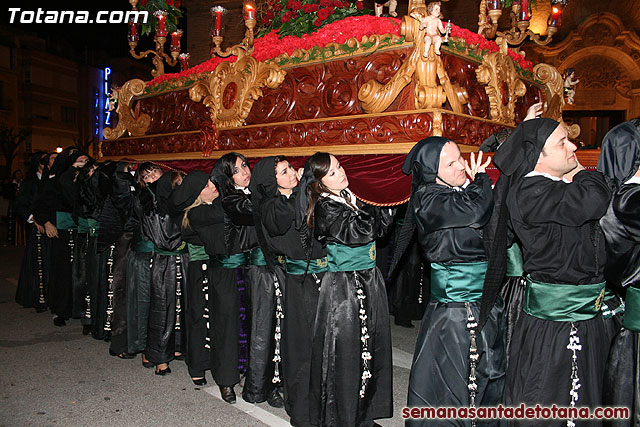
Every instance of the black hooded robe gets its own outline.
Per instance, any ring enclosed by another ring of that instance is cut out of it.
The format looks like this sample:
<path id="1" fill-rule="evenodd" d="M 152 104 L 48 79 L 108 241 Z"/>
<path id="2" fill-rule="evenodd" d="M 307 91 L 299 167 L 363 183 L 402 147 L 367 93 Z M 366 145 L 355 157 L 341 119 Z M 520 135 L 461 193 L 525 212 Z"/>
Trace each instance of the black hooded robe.
<path id="1" fill-rule="evenodd" d="M 46 298 L 48 286 L 49 270 L 48 266 L 50 242 L 45 233 L 39 233 L 33 223 L 27 223 L 27 240 L 21 267 L 15 299 L 17 303 L 26 308 L 35 308 L 39 311 L 44 311 L 47 303 Z M 49 172 L 46 167 L 41 176 L 37 175 L 38 164 L 43 155 L 47 159 L 45 153 L 39 155 L 33 154 L 31 169 L 28 176 L 22 183 L 15 202 L 15 213 L 25 221 L 33 221 L 32 217 L 35 200 L 44 189 L 46 178 L 44 174 Z"/>
<path id="2" fill-rule="evenodd" d="M 151 275 L 150 298 L 147 343 L 145 354 L 149 361 L 156 364 L 167 363 L 173 360 L 175 352 L 182 352 L 184 348 L 182 328 L 184 324 L 184 315 L 182 311 L 184 304 L 185 281 L 187 273 L 188 257 L 186 246 L 182 241 L 179 227 L 177 223 L 178 219 L 169 214 L 167 204 L 172 190 L 170 173 L 165 173 L 158 180 L 155 187 L 156 209 L 144 215 L 142 219 L 142 228 L 144 233 L 156 247 L 151 260 Z"/>
<path id="3" fill-rule="evenodd" d="M 510 191 L 507 201 L 513 227 L 522 244 L 524 267 L 532 279 L 547 283 L 565 283 L 579 286 L 604 282 L 603 270 L 606 259 L 604 240 L 597 222 L 604 214 L 609 203 L 610 191 L 604 178 L 599 172 L 585 171 L 577 173 L 570 184 L 543 176 L 522 177 Z M 571 398 L 572 351 L 567 349 L 571 328 L 575 325 L 582 349 L 578 352 L 577 363 L 580 384 L 578 406 L 597 406 L 601 404 L 604 369 L 610 343 L 606 338 L 606 331 L 600 314 L 589 320 L 566 322 L 546 320 L 523 313 L 514 328 L 508 365 L 506 398 L 509 405 L 534 404 L 570 406 Z M 566 419 L 556 424 L 566 424 Z"/>
<path id="4" fill-rule="evenodd" d="M 311 243 L 310 264 L 315 263 L 306 275 L 300 270 L 291 273 L 285 272 L 284 314 L 282 332 L 282 362 L 285 409 L 290 417 L 293 425 L 304 426 L 311 426 L 309 417 L 310 391 L 311 359 L 314 328 L 319 295 L 319 287 L 326 270 L 326 252 L 318 240 L 312 239 Z M 278 195 L 263 201 L 260 214 L 266 233 L 265 237 L 275 253 L 286 257 L 285 263 L 295 261 L 307 263 L 307 255 L 302 245 L 300 233 L 294 226 L 297 191 L 290 196 Z"/>
<path id="5" fill-rule="evenodd" d="M 375 264 L 375 240 L 385 234 L 391 226 L 392 218 L 388 210 L 367 206 L 357 209 L 329 197 L 321 197 L 315 207 L 315 236 L 325 244 L 343 245 L 352 248 L 369 248 L 370 268 L 352 271 L 345 271 L 339 267 L 332 272 L 331 263 L 342 263 L 343 259 L 332 259 L 328 253 L 329 270 L 324 276 L 321 283 L 313 337 L 310 392 L 310 420 L 313 425 L 328 426 L 355 426 L 373 423 L 374 419 L 392 417 L 392 362 L 390 329 L 387 298 L 384 279 Z M 364 361 L 363 353 L 371 358 Z M 362 348 L 365 341 L 367 352 Z M 366 338 L 361 335 L 363 327 Z"/>
<path id="6" fill-rule="evenodd" d="M 206 331 L 201 330 L 199 334 L 203 339 L 189 335 L 188 341 L 189 347 L 201 345 L 209 350 L 210 360 L 206 365 L 200 358 L 196 358 L 189 364 L 190 374 L 197 375 L 209 368 L 217 386 L 233 386 L 239 382 L 239 327 L 240 313 L 237 268 L 227 268 L 214 264 L 215 260 L 225 256 L 230 252 L 237 254 L 241 253 L 237 245 L 233 245 L 228 251 L 225 241 L 225 225 L 226 219 L 220 196 L 212 204 L 197 206 L 189 211 L 188 216 L 191 229 L 196 232 L 198 237 L 203 243 L 210 260 L 207 267 L 208 277 L 207 293 L 202 311 L 207 307 L 210 318 L 200 321 L 201 312 L 192 303 L 188 314 L 194 323 L 200 324 L 200 329 L 204 326 Z"/>
<path id="7" fill-rule="evenodd" d="M 249 196 L 240 190 L 227 195 L 222 199 L 226 215 L 232 220 L 240 249 L 248 255 L 248 263 L 244 269 L 244 277 L 249 299 L 248 308 L 248 316 L 250 320 L 247 371 L 242 395 L 244 400 L 251 403 L 265 402 L 277 385 L 272 382 L 275 368 L 274 360 L 274 337 L 276 302 L 274 284 L 274 274 L 269 269 L 265 260 L 255 256 L 261 250 L 254 222 L 253 207 Z"/>
<path id="8" fill-rule="evenodd" d="M 605 270 L 608 285 L 626 296 L 623 328 L 618 327 L 616 336 L 611 347 L 605 375 L 603 402 L 605 406 L 627 407 L 631 411 L 629 420 L 606 420 L 605 426 L 640 426 L 640 327 L 638 320 L 640 309 L 637 296 L 640 295 L 640 179 L 634 176 L 640 165 L 640 120 L 636 119 L 617 126 L 608 132 L 603 141 L 601 154 L 597 169 L 613 180 L 615 189 L 613 198 L 605 216 L 601 219 L 600 224 L 605 236 L 607 248 L 607 266 Z"/>
<path id="9" fill-rule="evenodd" d="M 480 302 L 477 298 L 466 301 L 455 298 L 447 302 L 436 299 L 434 288 L 436 280 L 432 274 L 432 297 L 426 308 L 417 339 L 409 382 L 408 407 L 467 407 L 471 405 L 468 386 L 469 376 L 470 332 L 467 327 L 468 317 L 467 304 L 476 320 L 479 316 Z M 493 205 L 490 179 L 485 173 L 479 173 L 467 187 L 460 190 L 434 183 L 428 184 L 415 191 L 411 200 L 411 207 L 418 231 L 418 239 L 427 259 L 433 263 L 448 265 L 479 263 L 486 260 L 482 238 L 482 229 L 491 214 Z M 503 301 L 498 299 L 486 323 L 478 335 L 476 344 L 479 357 L 476 368 L 477 393 L 475 397 L 475 406 L 495 406 L 502 402 L 506 365 L 504 334 Z M 444 425 L 470 425 L 470 421 L 454 420 L 438 420 Z M 412 421 L 411 425 L 427 425 L 428 421 Z M 451 282 L 448 286 L 460 286 L 459 282 Z M 475 285 L 471 283 L 463 285 L 460 289 Z M 448 290 L 450 294 L 459 290 L 454 288 Z"/>

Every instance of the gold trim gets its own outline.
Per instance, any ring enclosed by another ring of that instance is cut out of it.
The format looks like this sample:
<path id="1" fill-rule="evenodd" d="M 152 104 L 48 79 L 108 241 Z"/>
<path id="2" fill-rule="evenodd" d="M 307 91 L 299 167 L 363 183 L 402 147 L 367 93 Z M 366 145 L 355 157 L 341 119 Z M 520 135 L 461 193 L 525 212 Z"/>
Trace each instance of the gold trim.
<path id="1" fill-rule="evenodd" d="M 120 88 L 117 96 L 118 104 L 116 111 L 118 115 L 118 123 L 116 128 L 105 128 L 102 135 L 108 140 L 113 140 L 119 138 L 127 131 L 131 135 L 144 135 L 150 124 L 151 118 L 148 114 L 141 114 L 137 119 L 133 113 L 131 107 L 133 97 L 144 93 L 145 83 L 140 79 L 133 79 L 128 81 Z"/>
<path id="2" fill-rule="evenodd" d="M 209 108 L 211 120 L 216 128 L 233 128 L 242 126 L 247 118 L 255 100 L 262 96 L 262 85 L 273 89 L 277 88 L 284 79 L 286 72 L 276 65 L 259 62 L 250 56 L 244 56 L 233 63 L 227 62 L 220 63 L 212 74 L 197 83 L 189 89 L 190 99 L 195 102 L 202 102 Z"/>
<path id="3" fill-rule="evenodd" d="M 505 40 L 503 40 L 499 51 L 487 55 L 482 63 L 476 70 L 477 81 L 485 86 L 485 91 L 489 99 L 491 116 L 494 121 L 511 125 L 515 125 L 515 110 L 516 98 L 522 97 L 526 92 L 526 86 L 518 76 L 513 62 L 508 55 L 508 48 Z M 503 84 L 506 84 L 508 93 L 506 94 L 508 97 L 505 104 L 503 89 Z"/>
<path id="4" fill-rule="evenodd" d="M 260 158 L 277 155 L 294 156 L 310 156 L 317 152 L 326 151 L 336 155 L 399 154 L 407 154 L 417 142 L 386 144 L 363 144 L 320 146 L 294 147 L 285 147 L 258 149 L 218 150 L 212 151 L 210 156 L 205 156 L 200 152 L 174 153 L 112 156 L 104 156 L 100 160 L 119 160 L 125 158 L 138 161 L 185 160 L 208 159 L 217 159 L 230 152 L 241 152 L 246 158 Z M 477 152 L 478 146 L 465 145 L 459 144 L 459 147 L 462 153 L 473 152 Z"/>
<path id="5" fill-rule="evenodd" d="M 390 106 L 405 87 L 413 81 L 415 85 L 414 96 L 414 107 L 418 109 L 440 107 L 448 100 L 453 112 L 463 112 L 463 104 L 468 103 L 468 97 L 464 88 L 457 85 L 452 84 L 446 72 L 440 55 L 436 55 L 432 45 L 426 58 L 423 54 L 424 48 L 424 30 L 420 30 L 417 20 L 409 16 L 404 16 L 401 23 L 401 33 L 408 42 L 413 42 L 414 47 L 412 52 L 389 82 L 384 85 L 375 80 L 368 81 L 361 87 L 358 94 L 363 110 L 369 113 L 378 113 L 386 110 Z"/>

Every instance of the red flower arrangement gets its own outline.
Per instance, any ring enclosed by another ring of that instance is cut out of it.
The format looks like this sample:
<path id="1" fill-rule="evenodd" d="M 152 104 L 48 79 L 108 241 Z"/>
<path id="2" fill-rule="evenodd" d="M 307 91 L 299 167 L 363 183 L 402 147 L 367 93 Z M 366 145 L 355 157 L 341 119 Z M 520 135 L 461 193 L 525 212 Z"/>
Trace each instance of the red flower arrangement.
<path id="1" fill-rule="evenodd" d="M 348 17 L 368 14 L 370 11 L 364 9 L 362 0 L 351 3 L 346 0 L 272 0 L 276 3 L 268 2 L 269 11 L 274 10 L 272 14 L 267 13 L 261 21 L 261 26 L 255 37 L 263 36 L 274 30 L 278 30 L 278 34 L 282 37 L 290 35 L 300 36 L 316 31 L 323 26 Z"/>
<path id="2" fill-rule="evenodd" d="M 261 37 L 255 39 L 253 57 L 259 61 L 265 61 L 276 57 L 284 53 L 292 55 L 295 50 L 302 49 L 309 50 L 313 48 L 321 48 L 331 43 L 343 44 L 350 38 L 361 40 L 363 36 L 370 36 L 374 34 L 383 34 L 400 35 L 400 19 L 376 17 L 369 15 L 365 15 L 346 18 L 326 25 L 311 34 L 304 34 L 300 37 L 296 36 L 282 36 L 276 29 Z M 198 74 L 214 71 L 219 63 L 226 61 L 235 61 L 236 57 L 222 58 L 216 57 L 179 73 L 167 74 L 157 77 L 146 83 L 148 88 L 167 81 L 183 77 L 191 77 L 197 80 Z M 498 45 L 469 30 L 452 25 L 451 36 L 465 40 L 463 48 L 468 52 L 478 48 L 482 55 L 500 50 Z M 533 71 L 533 64 L 509 48 L 509 55 L 519 68 L 529 72 Z M 318 18 L 318 26 L 322 26 L 322 21 Z M 316 25 L 314 21 L 311 25 Z"/>

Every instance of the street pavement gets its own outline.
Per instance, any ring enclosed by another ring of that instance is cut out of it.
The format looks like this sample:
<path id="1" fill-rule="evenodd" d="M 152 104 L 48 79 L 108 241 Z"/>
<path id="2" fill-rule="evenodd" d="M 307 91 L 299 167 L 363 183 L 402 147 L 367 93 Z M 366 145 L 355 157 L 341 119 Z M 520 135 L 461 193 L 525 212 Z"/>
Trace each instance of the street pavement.
<path id="1" fill-rule="evenodd" d="M 289 419 L 284 409 L 273 409 L 266 403 L 253 405 L 244 402 L 241 397 L 241 385 L 236 386 L 238 401 L 234 406 L 220 400 L 218 389 L 207 372 L 208 385 L 203 387 L 193 386 L 183 361 L 173 361 L 170 365 L 173 373 L 163 377 L 154 375 L 153 369 L 142 368 L 140 356 L 128 361 L 109 356 L 107 343 L 83 335 L 79 320 L 70 320 L 65 327 L 54 327 L 50 313 L 36 313 L 34 309 L 24 309 L 13 301 L 24 247 L 2 244 L 0 248 L 0 426 L 265 426 L 289 426 Z M 391 320 L 394 357 L 394 418 L 377 421 L 383 426 L 404 426 L 400 410 L 405 404 L 411 359 L 419 322 L 414 320 L 415 328 L 411 329 L 396 327 Z M 0 241 L 5 242 L 6 228 L 0 227 Z"/>

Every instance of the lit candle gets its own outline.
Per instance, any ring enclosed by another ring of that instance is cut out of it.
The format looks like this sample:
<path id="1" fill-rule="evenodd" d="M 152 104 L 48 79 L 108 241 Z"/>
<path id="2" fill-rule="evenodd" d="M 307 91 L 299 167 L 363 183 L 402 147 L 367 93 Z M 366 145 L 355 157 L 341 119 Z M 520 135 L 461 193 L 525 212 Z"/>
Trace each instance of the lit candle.
<path id="1" fill-rule="evenodd" d="M 182 30 L 178 30 L 171 33 L 171 43 L 170 50 L 173 52 L 179 52 L 180 50 L 180 40 L 183 33 L 183 31 Z"/>
<path id="2" fill-rule="evenodd" d="M 255 19 L 256 7 L 257 9 L 255 2 L 251 0 L 245 0 L 244 3 L 243 7 L 243 11 L 244 19 L 247 20 L 251 19 Z"/>
<path id="3" fill-rule="evenodd" d="M 502 4 L 501 6 L 502 0 L 488 0 L 487 2 L 487 6 L 488 10 L 500 10 L 502 6 Z"/>
<path id="4" fill-rule="evenodd" d="M 529 2 L 529 0 L 521 0 L 521 4 L 520 11 L 518 18 L 519 21 L 529 21 L 531 18 L 531 10 Z"/>
<path id="5" fill-rule="evenodd" d="M 157 11 L 153 14 L 156 16 L 157 20 L 156 36 L 159 37 L 166 37 L 167 33 L 166 30 L 166 26 L 167 12 L 165 11 Z"/>
<path id="6" fill-rule="evenodd" d="M 180 54 L 179 58 L 181 69 L 181 71 L 183 71 L 189 68 L 189 62 L 190 54 L 188 53 L 184 53 Z"/>
<path id="7" fill-rule="evenodd" d="M 130 20 L 129 25 L 129 36 L 128 38 L 129 42 L 137 42 L 139 38 L 138 35 L 137 28 L 138 24 Z"/>
<path id="8" fill-rule="evenodd" d="M 556 27 L 556 28 L 560 27 L 561 23 L 561 18 L 564 6 L 562 3 L 558 3 L 560 4 L 554 4 L 552 7 L 552 13 L 550 16 L 547 24 L 551 27 Z"/>
<path id="9" fill-rule="evenodd" d="M 211 11 L 213 18 L 212 36 L 220 36 L 222 32 L 222 22 L 223 16 L 226 12 L 225 8 L 219 5 L 217 5 L 211 8 Z"/>

